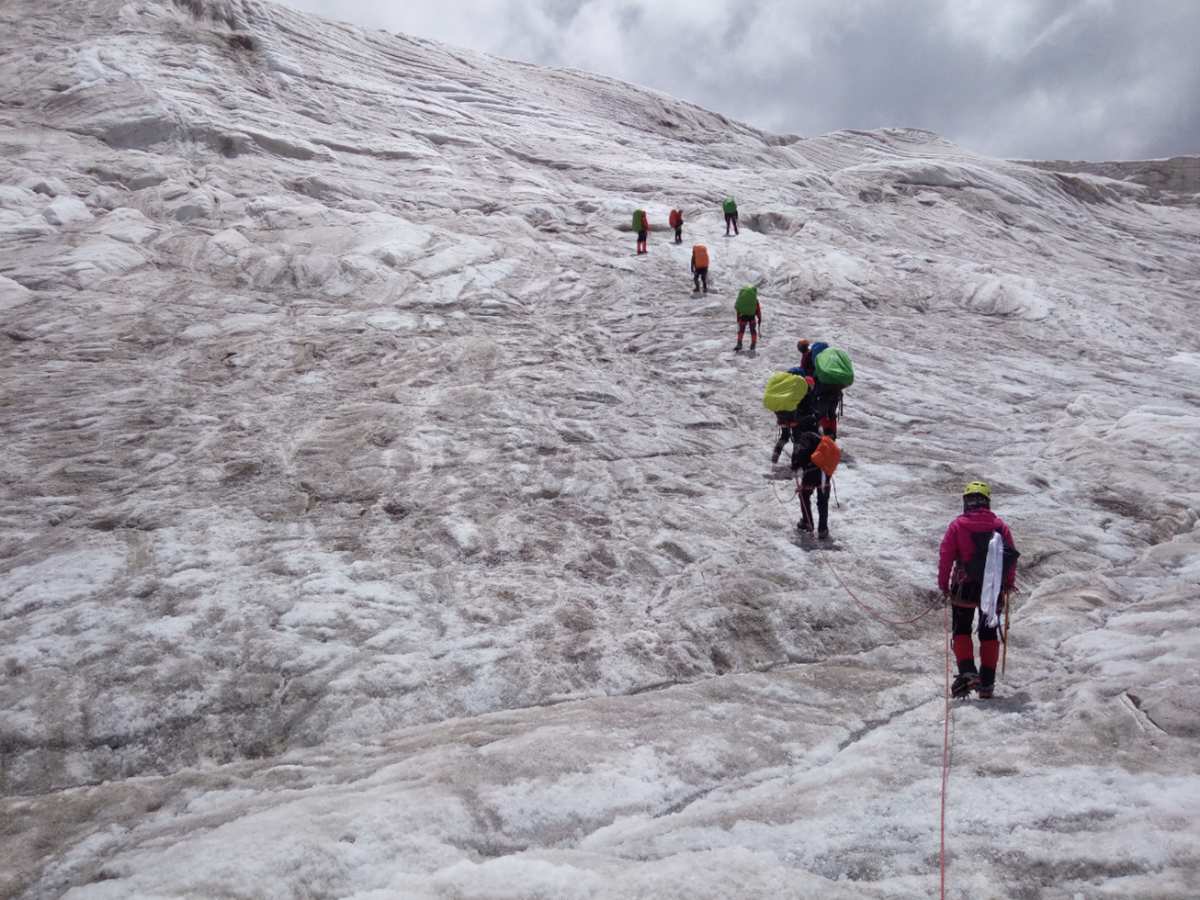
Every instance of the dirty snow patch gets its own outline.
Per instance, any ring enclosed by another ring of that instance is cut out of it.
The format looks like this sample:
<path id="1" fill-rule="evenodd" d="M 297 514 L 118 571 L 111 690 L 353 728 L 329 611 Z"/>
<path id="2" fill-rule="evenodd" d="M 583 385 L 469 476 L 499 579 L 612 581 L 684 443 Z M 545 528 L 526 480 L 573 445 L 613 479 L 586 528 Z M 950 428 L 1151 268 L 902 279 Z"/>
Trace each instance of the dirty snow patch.
<path id="1" fill-rule="evenodd" d="M 1040 292 L 1036 283 L 1031 279 L 1012 276 L 999 276 L 986 279 L 970 290 L 965 300 L 966 307 L 987 316 L 1008 317 L 1032 320 L 1046 319 L 1054 309 L 1054 304 Z"/>

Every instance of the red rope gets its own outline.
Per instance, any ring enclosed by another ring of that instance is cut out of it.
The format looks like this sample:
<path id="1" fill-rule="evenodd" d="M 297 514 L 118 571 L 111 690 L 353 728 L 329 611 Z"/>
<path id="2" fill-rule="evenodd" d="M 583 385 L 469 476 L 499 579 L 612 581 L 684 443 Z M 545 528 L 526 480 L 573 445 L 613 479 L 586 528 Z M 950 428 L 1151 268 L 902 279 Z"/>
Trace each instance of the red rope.
<path id="1" fill-rule="evenodd" d="M 879 622 L 895 627 L 915 623 L 933 611 L 937 607 L 931 607 L 911 618 L 902 620 L 891 620 L 878 613 L 875 609 L 861 601 L 841 577 L 831 563 L 823 557 L 822 560 L 839 583 L 853 601 Z M 774 482 L 772 482 L 771 487 L 776 500 L 782 505 L 786 507 L 788 504 L 780 498 Z M 800 479 L 796 478 L 797 496 L 803 488 Z M 829 479 L 829 485 L 833 485 L 833 479 Z"/>
<path id="2" fill-rule="evenodd" d="M 944 736 L 940 798 L 940 845 L 939 858 L 940 880 L 940 899 L 945 900 L 945 878 L 946 872 L 945 853 L 946 813 L 947 792 L 950 764 L 950 717 L 951 713 L 950 694 L 951 648 L 950 637 L 950 603 L 943 603 L 944 614 L 945 684 Z M 890 620 L 880 615 L 873 609 L 860 601 L 831 564 L 825 561 L 827 567 L 850 597 L 873 617 L 882 622 L 894 626 L 914 623 L 930 613 L 935 607 L 931 607 L 913 618 L 899 621 Z"/>
<path id="3" fill-rule="evenodd" d="M 912 618 L 901 620 L 892 620 L 881 615 L 876 610 L 859 599 L 828 560 L 822 560 L 852 600 L 877 620 L 885 624 L 895 627 L 915 623 L 936 609 L 933 605 Z"/>
<path id="4" fill-rule="evenodd" d="M 950 678 L 951 662 L 949 632 L 949 607 L 947 603 L 944 618 L 945 671 L 944 739 L 940 799 L 940 850 L 939 857 L 940 879 L 940 899 L 944 900 L 945 896 L 946 865 L 945 860 L 946 806 L 948 781 L 950 765 L 950 734 L 949 730 L 951 710 L 950 699 Z"/>
<path id="5" fill-rule="evenodd" d="M 939 854 L 940 900 L 945 900 L 946 865 L 945 860 L 946 808 L 948 782 L 950 767 L 950 720 L 951 710 L 950 697 L 951 648 L 950 637 L 950 603 L 943 603 L 944 616 L 944 631 L 943 640 L 945 652 L 944 692 L 945 696 L 943 748 L 940 800 L 940 847 Z M 915 623 L 937 608 L 931 607 L 911 618 L 902 620 L 888 619 L 860 600 L 829 561 L 823 558 L 823 562 L 852 600 L 876 620 L 894 627 Z M 772 489 L 778 501 L 779 497 L 772 482 Z M 797 478 L 798 493 L 801 486 Z"/>

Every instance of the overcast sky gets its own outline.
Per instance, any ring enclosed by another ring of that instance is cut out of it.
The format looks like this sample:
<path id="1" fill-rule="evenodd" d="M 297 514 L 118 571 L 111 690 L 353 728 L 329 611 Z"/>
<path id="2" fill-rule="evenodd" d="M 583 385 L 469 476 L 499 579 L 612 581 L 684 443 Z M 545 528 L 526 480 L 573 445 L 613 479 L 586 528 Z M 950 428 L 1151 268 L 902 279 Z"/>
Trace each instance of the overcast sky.
<path id="1" fill-rule="evenodd" d="M 358 24 L 389 29 L 540 64 L 577 67 L 648 86 L 769 130 L 810 136 L 841 128 L 927 127 L 973 150 L 1009 158 L 1127 159 L 1200 153 L 1200 0 L 316 0 L 284 0 L 290 6 Z"/>

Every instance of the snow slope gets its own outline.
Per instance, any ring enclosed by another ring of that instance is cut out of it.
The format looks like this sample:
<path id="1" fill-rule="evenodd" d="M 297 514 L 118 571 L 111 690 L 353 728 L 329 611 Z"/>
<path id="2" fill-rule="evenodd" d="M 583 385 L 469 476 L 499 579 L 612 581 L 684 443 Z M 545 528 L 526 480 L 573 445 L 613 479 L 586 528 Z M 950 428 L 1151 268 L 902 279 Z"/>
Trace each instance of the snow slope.
<path id="1" fill-rule="evenodd" d="M 1051 161 L 1027 161 L 1030 165 L 1062 173 L 1084 173 L 1104 178 L 1122 180 L 1144 185 L 1152 190 L 1170 192 L 1176 195 L 1156 198 L 1159 202 L 1188 202 L 1195 204 L 1200 194 L 1200 155 L 1161 159 L 1121 162 Z"/>
<path id="2" fill-rule="evenodd" d="M 914 618 L 933 604 L 936 546 L 966 479 L 987 479 L 1024 555 L 1008 673 L 993 704 L 955 707 L 947 824 L 949 897 L 1190 897 L 1200 877 L 1200 610 L 1198 331 L 1200 210 L 1131 183 L 984 158 L 920 131 L 841 132 L 812 139 L 769 135 L 667 97 L 583 73 L 552 71 L 320 20 L 254 0 L 12 0 L 0 7 L 0 600 L 3 896 L 540 897 L 926 897 L 937 891 L 944 665 L 941 611 L 895 629 L 870 617 L 846 591 L 892 618 Z M 860 374 L 847 399 L 832 548 L 796 538 L 797 507 L 768 464 L 774 422 L 758 403 L 769 371 L 794 364 L 800 335 L 849 348 Z M 766 332 L 757 357 L 732 356 L 734 290 L 759 282 Z M 629 214 L 642 206 L 661 229 L 672 205 L 687 213 L 683 248 L 653 233 L 648 257 L 634 257 Z M 692 297 L 686 263 L 693 240 L 711 248 L 713 294 Z M 724 239 L 718 201 L 738 197 L 743 234 Z"/>

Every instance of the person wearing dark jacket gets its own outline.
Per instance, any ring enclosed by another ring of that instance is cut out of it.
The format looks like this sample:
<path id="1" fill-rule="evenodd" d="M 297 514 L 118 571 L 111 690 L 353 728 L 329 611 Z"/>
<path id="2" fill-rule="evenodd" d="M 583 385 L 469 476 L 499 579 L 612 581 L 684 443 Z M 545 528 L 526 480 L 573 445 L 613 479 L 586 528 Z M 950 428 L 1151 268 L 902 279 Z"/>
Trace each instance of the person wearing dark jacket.
<path id="1" fill-rule="evenodd" d="M 815 413 L 818 417 L 821 433 L 828 436 L 833 440 L 837 440 L 839 410 L 842 398 L 842 389 L 836 386 L 818 383 L 814 391 L 813 406 Z"/>
<path id="2" fill-rule="evenodd" d="M 976 669 L 972 629 L 976 610 L 980 607 L 987 548 L 993 534 L 1000 533 L 1004 548 L 1000 599 L 997 604 L 997 614 L 1002 616 L 1004 599 L 1015 583 L 1017 553 L 1010 530 L 1004 521 L 990 510 L 990 487 L 982 481 L 972 481 L 965 486 L 963 493 L 963 512 L 950 523 L 940 545 L 938 575 L 938 588 L 951 600 L 953 620 L 953 646 L 958 672 L 951 690 L 953 697 L 966 697 L 975 689 L 980 699 L 990 699 L 993 695 L 999 644 L 997 628 L 987 626 L 984 614 L 980 612 L 978 631 L 980 642 L 980 666 Z"/>
<path id="3" fill-rule="evenodd" d="M 815 386 L 813 401 L 813 408 L 819 420 L 820 432 L 834 440 L 837 439 L 839 412 L 843 389 L 834 385 L 822 384 L 818 382 Z M 816 357 L 829 346 L 825 341 L 811 342 L 806 339 L 800 339 L 797 344 L 797 349 L 802 355 L 800 366 L 787 370 L 791 372 L 814 377 Z"/>
<path id="4" fill-rule="evenodd" d="M 813 378 L 805 377 L 809 389 L 795 410 L 776 412 L 777 424 L 782 429 L 772 452 L 771 461 L 774 464 L 778 462 L 786 445 L 791 441 L 795 447 L 803 433 L 817 431 L 817 420 L 812 408 L 812 396 Z M 801 374 L 794 369 L 790 369 L 789 374 Z"/>

